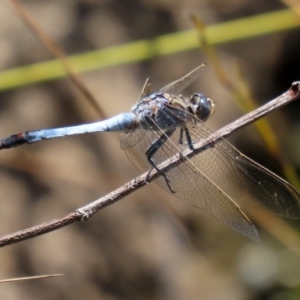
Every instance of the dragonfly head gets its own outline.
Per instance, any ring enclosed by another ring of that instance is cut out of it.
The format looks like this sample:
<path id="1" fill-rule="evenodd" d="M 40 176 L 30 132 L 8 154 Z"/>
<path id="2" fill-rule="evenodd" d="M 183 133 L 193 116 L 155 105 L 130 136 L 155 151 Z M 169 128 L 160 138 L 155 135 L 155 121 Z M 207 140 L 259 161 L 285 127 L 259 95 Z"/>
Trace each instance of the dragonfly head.
<path id="1" fill-rule="evenodd" d="M 188 108 L 192 114 L 198 118 L 203 121 L 205 121 L 213 114 L 215 109 L 215 105 L 212 100 L 201 93 L 194 93 L 190 98 L 188 102 Z"/>

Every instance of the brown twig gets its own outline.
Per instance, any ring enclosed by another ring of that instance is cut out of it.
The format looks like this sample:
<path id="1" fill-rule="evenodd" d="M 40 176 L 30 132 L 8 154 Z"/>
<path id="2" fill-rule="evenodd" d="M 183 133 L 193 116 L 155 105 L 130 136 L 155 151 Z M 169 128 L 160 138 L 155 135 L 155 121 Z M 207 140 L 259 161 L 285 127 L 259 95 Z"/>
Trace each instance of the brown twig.
<path id="1" fill-rule="evenodd" d="M 161 175 L 154 170 L 142 175 L 134 179 L 118 189 L 101 198 L 62 217 L 18 232 L 0 237 L 0 247 L 15 243 L 32 238 L 63 227 L 78 221 L 88 220 L 90 217 L 101 209 L 116 202 L 152 181 Z M 176 155 L 159 165 L 159 169 L 164 173 L 180 164 L 185 157 L 192 157 L 209 148 L 214 146 L 220 140 L 232 134 L 236 131 L 250 124 L 276 109 L 300 97 L 300 82 L 294 82 L 289 90 L 273 100 L 253 111 L 226 126 L 215 132 L 206 139 L 200 141 L 194 145 L 195 150 L 190 150 L 188 149 L 183 152 L 183 156 Z"/>
<path id="2" fill-rule="evenodd" d="M 31 276 L 25 277 L 15 278 L 0 280 L 0 284 L 3 283 L 9 283 L 19 281 L 25 281 L 41 279 L 46 279 L 56 277 L 64 276 L 64 274 L 52 274 L 48 275 L 43 275 Z"/>

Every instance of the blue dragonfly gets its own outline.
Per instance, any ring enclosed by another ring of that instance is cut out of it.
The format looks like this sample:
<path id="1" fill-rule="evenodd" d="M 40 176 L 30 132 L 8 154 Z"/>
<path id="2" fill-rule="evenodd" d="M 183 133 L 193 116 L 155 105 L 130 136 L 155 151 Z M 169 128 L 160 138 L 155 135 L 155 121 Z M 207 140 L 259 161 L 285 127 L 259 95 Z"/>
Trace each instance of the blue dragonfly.
<path id="1" fill-rule="evenodd" d="M 0 140 L 0 150 L 33 143 L 44 140 L 78 134 L 115 131 L 123 132 L 121 147 L 125 152 L 130 160 L 140 171 L 144 172 L 155 168 L 161 175 L 156 181 L 164 188 L 182 200 L 193 206 L 203 210 L 231 228 L 258 242 L 259 235 L 255 226 L 242 209 L 240 205 L 243 201 L 257 208 L 264 209 L 278 215 L 293 219 L 300 219 L 300 195 L 289 183 L 244 155 L 223 138 L 212 147 L 191 158 L 184 159 L 181 164 L 165 173 L 160 171 L 159 166 L 165 160 L 176 155 L 184 155 L 184 149 L 194 150 L 194 144 L 211 135 L 214 131 L 204 123 L 211 117 L 215 109 L 215 105 L 213 101 L 202 93 L 194 93 L 189 98 L 178 94 L 198 78 L 205 66 L 201 65 L 181 78 L 165 86 L 156 92 L 152 91 L 151 83 L 148 79 L 143 88 L 139 99 L 129 112 L 123 113 L 103 121 L 75 126 L 26 132 L 13 135 Z"/>

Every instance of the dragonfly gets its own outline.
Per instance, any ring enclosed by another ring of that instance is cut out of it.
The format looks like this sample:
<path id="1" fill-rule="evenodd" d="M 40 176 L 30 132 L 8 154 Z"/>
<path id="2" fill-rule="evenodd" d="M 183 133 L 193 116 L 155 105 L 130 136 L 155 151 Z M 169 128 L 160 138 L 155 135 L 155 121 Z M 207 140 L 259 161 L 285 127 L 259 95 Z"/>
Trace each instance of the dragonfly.
<path id="1" fill-rule="evenodd" d="M 179 165 L 165 172 L 159 170 L 159 165 L 171 157 L 178 155 L 184 156 L 185 149 L 194 150 L 194 144 L 209 137 L 214 132 L 205 122 L 213 115 L 216 104 L 202 93 L 194 93 L 189 98 L 180 94 L 184 89 L 197 79 L 204 69 L 203 64 L 186 75 L 155 92 L 152 91 L 151 81 L 147 79 L 137 102 L 132 108 L 130 112 L 122 113 L 106 120 L 75 126 L 24 132 L 0 140 L 0 150 L 49 139 L 84 133 L 117 131 L 123 133 L 120 146 L 125 152 L 131 162 L 142 172 L 151 172 L 154 168 L 161 176 L 156 179 L 159 185 L 185 202 L 206 212 L 224 224 L 244 235 L 256 241 L 260 239 L 258 231 L 253 223 L 240 206 L 244 202 L 253 206 L 287 218 L 300 219 L 300 195 L 290 184 L 283 179 L 244 155 L 224 139 L 219 140 L 214 146 L 190 158 L 186 157 Z"/>

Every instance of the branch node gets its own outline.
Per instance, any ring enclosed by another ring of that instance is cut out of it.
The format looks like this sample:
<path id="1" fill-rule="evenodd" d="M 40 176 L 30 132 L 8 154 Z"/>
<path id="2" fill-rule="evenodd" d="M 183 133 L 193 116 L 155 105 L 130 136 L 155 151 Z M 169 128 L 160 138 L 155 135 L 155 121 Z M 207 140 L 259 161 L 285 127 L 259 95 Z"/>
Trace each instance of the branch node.
<path id="1" fill-rule="evenodd" d="M 76 214 L 77 216 L 80 220 L 81 221 L 88 221 L 88 220 L 92 215 L 92 211 L 90 210 L 85 210 L 81 208 L 80 208 L 76 210 Z"/>
<path id="2" fill-rule="evenodd" d="M 300 81 L 295 81 L 297 82 L 293 82 L 291 87 L 293 91 L 296 95 L 297 92 L 298 94 L 300 90 Z"/>

